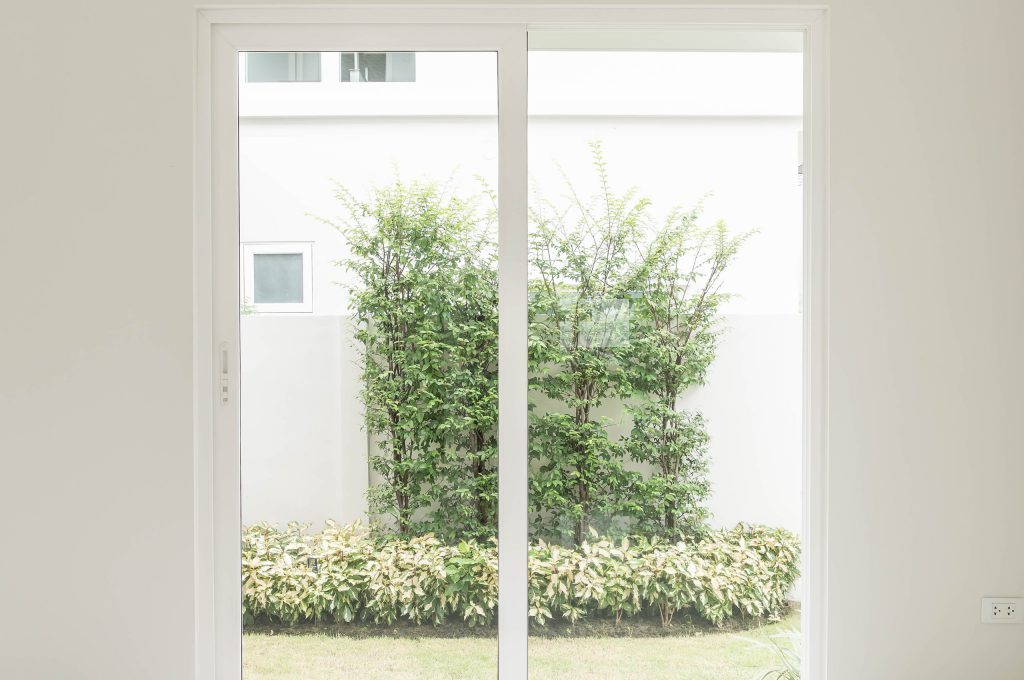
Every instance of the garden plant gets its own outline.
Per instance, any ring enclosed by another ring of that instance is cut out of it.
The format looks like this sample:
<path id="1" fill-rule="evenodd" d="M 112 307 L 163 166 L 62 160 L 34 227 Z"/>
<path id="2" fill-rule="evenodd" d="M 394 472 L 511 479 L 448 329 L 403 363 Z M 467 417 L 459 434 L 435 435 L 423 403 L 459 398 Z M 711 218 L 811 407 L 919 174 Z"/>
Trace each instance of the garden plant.
<path id="1" fill-rule="evenodd" d="M 357 525 L 340 526 L 330 522 L 319 534 L 295 523 L 283 529 L 261 524 L 246 528 L 242 544 L 244 611 L 247 620 L 280 623 L 365 621 L 390 625 L 400 620 L 414 624 L 456 622 L 469 626 L 488 625 L 495 618 L 497 601 L 497 552 L 494 540 L 446 543 L 431 534 L 406 539 L 376 535 Z M 786 599 L 798 573 L 799 547 L 797 538 L 784 529 L 739 525 L 731 530 L 713 530 L 694 542 L 609 540 L 592 536 L 575 549 L 535 540 L 528 551 L 529 615 L 533 625 L 544 626 L 553 620 L 575 623 L 587 618 L 608 618 L 614 621 L 656 613 L 664 627 L 670 626 L 675 613 L 686 610 L 714 627 L 733 619 L 775 619 L 785 611 Z"/>
<path id="2" fill-rule="evenodd" d="M 730 619 L 779 617 L 798 573 L 799 541 L 785 530 L 743 525 L 730 530 L 711 530 L 708 521 L 710 439 L 703 414 L 679 407 L 684 392 L 705 383 L 718 346 L 724 276 L 750 233 L 731 234 L 722 222 L 700 226 L 701 209 L 674 209 L 661 219 L 637 188 L 615 191 L 600 143 L 590 145 L 596 189 L 588 195 L 567 176 L 562 199 L 537 194 L 530 208 L 530 268 L 528 316 L 530 505 L 529 612 L 535 626 L 603 617 L 615 621 L 653 614 L 667 628 L 681 610 L 718 627 Z M 341 186 L 337 194 L 346 216 L 327 222 L 340 229 L 348 244 L 347 270 L 361 362 L 362 396 L 375 480 L 368 495 L 372 529 L 331 524 L 320 533 L 258 525 L 246 529 L 243 543 L 246 616 L 251 620 L 438 624 L 457 620 L 470 627 L 492 622 L 497 602 L 497 250 L 494 211 L 481 201 L 455 196 L 438 183 L 396 181 L 358 198 Z M 611 404 L 627 415 L 625 430 L 602 415 Z"/>

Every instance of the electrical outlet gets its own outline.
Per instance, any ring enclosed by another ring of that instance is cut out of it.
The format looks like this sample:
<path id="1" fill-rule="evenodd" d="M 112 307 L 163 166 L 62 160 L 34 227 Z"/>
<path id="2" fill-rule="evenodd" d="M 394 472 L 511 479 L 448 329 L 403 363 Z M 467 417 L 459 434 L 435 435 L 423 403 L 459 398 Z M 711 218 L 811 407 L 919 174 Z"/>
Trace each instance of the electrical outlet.
<path id="1" fill-rule="evenodd" d="M 994 598 L 982 598 L 982 622 L 996 624 L 1024 624 L 1024 598 L 996 597 Z"/>

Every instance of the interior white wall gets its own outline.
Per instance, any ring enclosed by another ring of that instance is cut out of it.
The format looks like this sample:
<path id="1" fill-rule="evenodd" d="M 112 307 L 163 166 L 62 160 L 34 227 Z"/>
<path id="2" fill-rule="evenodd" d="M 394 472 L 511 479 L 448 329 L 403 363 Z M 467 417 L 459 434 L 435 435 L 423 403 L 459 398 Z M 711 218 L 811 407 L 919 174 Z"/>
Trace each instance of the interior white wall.
<path id="1" fill-rule="evenodd" d="M 1024 675 L 1024 627 L 980 625 L 978 613 L 981 595 L 1024 593 L 1023 459 L 1017 422 L 1024 403 L 1024 317 L 1020 314 L 1024 249 L 1024 83 L 1020 78 L 1024 5 L 1014 0 L 830 0 L 831 30 L 831 300 L 829 640 L 830 680 L 962 679 L 1017 680 Z M 188 0 L 53 2 L 6 5 L 0 35 L 5 70 L 0 215 L 0 288 L 7 291 L 0 334 L 0 511 L 8 519 L 0 568 L 0 666 L 9 678 L 181 679 L 191 677 L 193 663 L 192 258 L 192 122 L 194 3 Z"/>

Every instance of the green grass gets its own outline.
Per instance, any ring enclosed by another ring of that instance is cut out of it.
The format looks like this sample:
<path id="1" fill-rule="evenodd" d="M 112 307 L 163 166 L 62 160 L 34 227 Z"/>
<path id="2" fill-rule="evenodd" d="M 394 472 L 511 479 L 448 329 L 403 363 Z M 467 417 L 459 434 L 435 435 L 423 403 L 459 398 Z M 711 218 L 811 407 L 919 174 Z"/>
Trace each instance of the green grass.
<path id="1" fill-rule="evenodd" d="M 251 632 L 244 636 L 243 659 L 246 680 L 494 680 L 496 673 L 497 640 L 486 638 L 370 638 L 358 639 L 320 635 L 272 635 Z M 773 651 L 755 645 L 751 640 L 764 640 L 770 635 L 799 628 L 799 610 L 794 610 L 780 623 L 738 633 L 718 632 L 692 636 L 641 638 L 584 637 L 576 638 L 531 638 L 529 652 L 530 680 L 751 680 L 759 670 L 776 664 Z"/>

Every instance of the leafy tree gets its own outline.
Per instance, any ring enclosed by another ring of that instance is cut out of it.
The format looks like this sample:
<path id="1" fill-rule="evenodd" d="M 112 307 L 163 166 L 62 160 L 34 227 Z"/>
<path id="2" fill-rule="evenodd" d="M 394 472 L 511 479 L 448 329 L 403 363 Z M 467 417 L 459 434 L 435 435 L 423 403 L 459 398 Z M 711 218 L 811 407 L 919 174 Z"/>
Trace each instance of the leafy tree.
<path id="1" fill-rule="evenodd" d="M 356 284 L 351 287 L 351 305 L 357 324 L 356 339 L 362 346 L 363 401 L 368 432 L 378 440 L 379 452 L 372 455 L 372 465 L 383 480 L 368 491 L 371 512 L 391 517 L 398 532 L 407 535 L 424 527 L 419 524 L 438 500 L 439 476 L 451 469 L 453 453 L 445 450 L 445 440 L 459 436 L 459 425 L 468 430 L 490 427 L 478 410 L 459 412 L 469 402 L 477 409 L 488 409 L 485 386 L 482 400 L 477 379 L 487 381 L 486 375 L 470 378 L 451 368 L 460 362 L 452 344 L 476 333 L 481 341 L 484 333 L 470 319 L 458 317 L 458 310 L 475 314 L 474 302 L 459 297 L 459 285 L 472 275 L 465 272 L 467 243 L 472 242 L 477 218 L 471 204 L 443 193 L 434 183 L 396 183 L 373 190 L 367 200 L 358 200 L 342 187 L 336 194 L 349 213 L 346 222 L 338 226 L 348 241 L 350 255 L 344 264 L 355 276 Z M 462 400 L 453 400 L 449 389 L 457 383 Z M 482 450 L 473 465 L 486 462 L 487 450 Z"/>
<path id="2" fill-rule="evenodd" d="M 532 391 L 550 402 L 543 408 L 532 405 L 529 454 L 532 461 L 530 496 L 534 533 L 559 538 L 568 533 L 577 546 L 598 522 L 603 530 L 622 509 L 632 476 L 624 467 L 624 448 L 609 436 L 607 422 L 595 413 L 605 401 L 632 392 L 622 361 L 629 351 L 628 314 L 634 251 L 646 225 L 649 202 L 630 190 L 619 196 L 612 192 L 600 144 L 594 143 L 591 148 L 599 185 L 596 196 L 584 200 L 566 179 L 570 200 L 562 209 L 540 196 L 531 206 L 529 353 Z"/>
<path id="3" fill-rule="evenodd" d="M 657 401 L 646 399 L 631 408 L 633 427 L 625 446 L 633 460 L 648 464 L 654 472 L 634 483 L 632 514 L 635 520 L 632 532 L 642 536 L 661 536 L 675 540 L 688 535 L 702 534 L 706 527 L 707 511 L 704 505 L 711 487 L 707 480 L 709 440 L 702 413 L 669 409 Z"/>
<path id="4" fill-rule="evenodd" d="M 707 448 L 709 439 L 702 414 L 678 409 L 679 398 L 686 389 L 703 383 L 715 355 L 719 333 L 716 322 L 718 309 L 727 296 L 720 291 L 723 273 L 748 235 L 730 236 L 721 221 L 707 229 L 696 226 L 699 209 L 689 213 L 673 212 L 643 253 L 632 284 L 640 294 L 632 320 L 632 350 L 624 362 L 635 396 L 630 409 L 634 426 L 625 444 L 631 458 L 652 468 L 654 473 L 636 484 L 634 514 L 638 533 L 676 538 L 702 530 L 707 514 L 703 504 L 709 494 Z"/>
<path id="5" fill-rule="evenodd" d="M 496 243 L 491 228 L 479 228 L 474 232 L 464 234 L 457 251 L 458 257 L 450 276 L 451 290 L 448 308 L 437 311 L 445 319 L 446 369 L 436 386 L 445 405 L 443 420 L 438 427 L 438 441 L 444 452 L 439 459 L 434 492 L 435 501 L 430 529 L 439 535 L 460 540 L 469 537 L 495 536 L 497 521 L 497 401 L 498 303 Z"/>
<path id="6" fill-rule="evenodd" d="M 709 439 L 702 414 L 677 408 L 684 390 L 703 383 L 716 351 L 722 275 L 747 235 L 730 236 L 722 224 L 698 228 L 699 211 L 672 213 L 661 227 L 652 226 L 649 201 L 631 189 L 619 195 L 612 190 L 600 144 L 591 147 L 598 186 L 593 196 L 582 197 L 567 178 L 568 199 L 562 206 L 540 197 L 531 206 L 529 338 L 528 343 L 531 392 L 530 443 L 530 506 L 536 535 L 579 545 L 590 531 L 615 532 L 631 517 L 635 533 L 676 538 L 704 529 Z M 381 481 L 369 490 L 370 512 L 389 517 L 401 535 L 430 530 L 446 540 L 494 536 L 497 516 L 497 260 L 493 215 L 480 215 L 474 204 L 443 192 L 433 183 L 394 183 L 358 200 L 342 188 L 337 194 L 348 214 L 340 229 L 348 240 L 350 255 L 344 263 L 355 279 L 350 296 L 362 352 L 363 397 L 367 429 L 377 446 L 370 460 Z M 611 400 L 624 400 L 633 425 L 627 437 L 614 439 L 600 408 Z M 628 470 L 630 458 L 649 473 Z"/>

